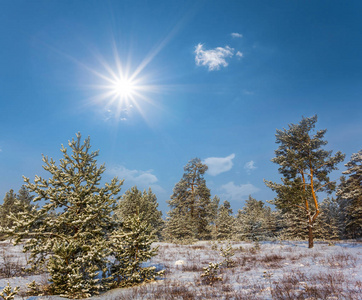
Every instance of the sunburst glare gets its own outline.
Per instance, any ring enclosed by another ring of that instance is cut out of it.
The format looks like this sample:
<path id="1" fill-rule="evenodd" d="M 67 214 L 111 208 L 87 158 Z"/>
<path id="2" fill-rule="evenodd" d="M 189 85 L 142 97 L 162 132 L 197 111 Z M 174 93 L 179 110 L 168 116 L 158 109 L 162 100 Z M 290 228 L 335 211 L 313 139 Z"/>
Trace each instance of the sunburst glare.
<path id="1" fill-rule="evenodd" d="M 112 66 L 100 55 L 95 55 L 102 67 L 99 71 L 92 68 L 86 68 L 97 76 L 96 83 L 91 87 L 100 91 L 92 99 L 92 103 L 98 106 L 103 106 L 106 115 L 104 119 L 108 120 L 113 119 L 117 122 L 127 120 L 135 108 L 147 123 L 145 110 L 150 104 L 159 107 L 154 100 L 150 97 L 152 93 L 159 93 L 161 90 L 161 86 L 153 83 L 156 82 L 156 76 L 146 75 L 144 69 L 151 60 L 147 57 L 137 66 L 132 71 L 129 60 L 127 65 L 122 65 L 119 53 L 114 45 L 114 62 Z"/>

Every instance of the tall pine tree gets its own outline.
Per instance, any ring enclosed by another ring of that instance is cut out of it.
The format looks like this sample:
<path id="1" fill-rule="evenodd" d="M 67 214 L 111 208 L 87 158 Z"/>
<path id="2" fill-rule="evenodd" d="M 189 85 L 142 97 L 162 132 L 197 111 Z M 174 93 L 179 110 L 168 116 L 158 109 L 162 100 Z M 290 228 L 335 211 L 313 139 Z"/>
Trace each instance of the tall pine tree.
<path id="1" fill-rule="evenodd" d="M 169 215 L 164 234 L 166 239 L 179 241 L 181 240 L 204 239 L 210 239 L 211 235 L 210 221 L 212 213 L 212 203 L 210 199 L 210 190 L 206 187 L 206 182 L 203 176 L 208 168 L 199 158 L 193 158 L 184 168 L 184 173 L 182 179 L 175 185 L 171 199 L 167 202 L 172 210 L 167 214 Z"/>
<path id="2" fill-rule="evenodd" d="M 344 155 L 339 151 L 332 157 L 332 151 L 328 151 L 321 148 L 328 143 L 323 138 L 327 130 L 320 130 L 312 134 L 314 130 L 317 119 L 317 115 L 310 118 L 303 118 L 299 124 L 290 124 L 288 129 L 277 130 L 276 137 L 276 143 L 281 144 L 275 152 L 276 157 L 271 160 L 279 165 L 279 172 L 283 175 L 282 184 L 265 181 L 267 186 L 273 189 L 279 195 L 273 200 L 277 208 L 288 208 L 297 207 L 303 211 L 306 217 L 308 224 L 308 236 L 309 248 L 313 248 L 313 226 L 320 212 L 317 196 L 317 192 L 325 191 L 327 192 L 334 189 L 335 183 L 330 181 L 328 175 L 331 171 L 336 169 L 336 165 L 344 160 Z M 291 191 L 297 196 L 293 198 L 285 197 Z"/>

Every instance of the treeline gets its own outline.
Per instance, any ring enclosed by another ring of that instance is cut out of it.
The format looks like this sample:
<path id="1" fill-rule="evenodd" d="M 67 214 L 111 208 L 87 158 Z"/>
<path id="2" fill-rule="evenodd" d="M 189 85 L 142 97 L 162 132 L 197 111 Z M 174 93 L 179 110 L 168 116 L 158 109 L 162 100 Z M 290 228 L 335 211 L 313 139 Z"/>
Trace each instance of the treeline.
<path id="1" fill-rule="evenodd" d="M 47 180 L 36 176 L 33 183 L 24 177 L 26 183 L 16 195 L 12 189 L 7 193 L 0 208 L 1 237 L 6 238 L 11 237 L 15 243 L 25 241 L 24 250 L 30 252 L 30 269 L 41 269 L 49 271 L 51 284 L 45 290 L 33 283 L 29 288 L 36 294 L 59 294 L 75 298 L 86 297 L 112 287 L 128 286 L 151 280 L 161 274 L 153 267 L 143 267 L 142 263 L 156 254 L 157 248 L 151 248 L 152 241 L 161 240 L 180 243 L 190 243 L 197 240 L 240 240 L 255 241 L 273 239 L 309 239 L 309 248 L 313 247 L 313 239 L 358 239 L 362 237 L 362 150 L 352 155 L 338 185 L 327 176 L 344 158 L 344 154 L 325 150 L 324 130 L 315 131 L 317 116 L 309 118 L 303 118 L 299 124 L 290 124 L 287 129 L 277 130 L 276 141 L 279 145 L 272 160 L 279 165 L 279 171 L 282 176 L 281 183 L 265 181 L 266 185 L 276 192 L 276 197 L 268 202 L 275 206 L 273 210 L 264 202 L 250 197 L 245 201 L 245 205 L 234 214 L 228 201 L 222 201 L 216 196 L 212 198 L 204 176 L 208 167 L 198 158 L 191 159 L 184 168 L 184 174 L 174 188 L 168 204 L 170 209 L 165 220 L 159 210 L 156 195 L 150 190 L 139 191 L 135 186 L 120 196 L 123 181 L 116 178 L 100 187 L 101 176 L 105 170 L 105 165 L 97 166 L 98 151 L 91 152 L 89 137 L 82 145 L 80 134 L 68 144 L 72 153 L 62 146 L 63 157 L 58 165 L 50 158 L 43 156 L 44 168 L 52 176 Z M 331 195 L 322 201 L 317 198 L 322 191 Z M 36 205 L 41 200 L 43 205 Z"/>

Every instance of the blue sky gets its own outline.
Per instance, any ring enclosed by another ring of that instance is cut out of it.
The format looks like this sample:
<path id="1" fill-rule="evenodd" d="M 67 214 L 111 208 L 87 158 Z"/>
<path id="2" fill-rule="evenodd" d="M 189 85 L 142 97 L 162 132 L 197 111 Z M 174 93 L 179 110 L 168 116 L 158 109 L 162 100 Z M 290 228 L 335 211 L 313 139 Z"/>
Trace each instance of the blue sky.
<path id="1" fill-rule="evenodd" d="M 205 178 L 212 193 L 230 201 L 235 211 L 242 207 L 249 194 L 259 200 L 273 199 L 274 193 L 263 184 L 263 179 L 279 181 L 277 166 L 270 161 L 274 156 L 276 130 L 307 117 L 318 115 L 318 129 L 327 128 L 328 149 L 347 153 L 346 163 L 352 154 L 361 149 L 362 123 L 362 22 L 360 16 L 362 1 L 117 1 L 33 1 L 1 0 L 0 8 L 0 202 L 9 189 L 18 190 L 23 183 L 22 175 L 34 179 L 35 175 L 48 176 L 42 168 L 41 153 L 57 160 L 61 157 L 60 146 L 80 132 L 83 137 L 91 136 L 92 149 L 101 151 L 97 161 L 106 165 L 105 182 L 116 176 L 125 179 L 123 192 L 135 184 L 141 189 L 151 186 L 164 213 L 168 211 L 167 202 L 174 186 L 182 177 L 184 164 L 198 156 L 210 166 Z M 339 178 L 344 167 L 341 163 L 340 170 L 332 174 L 332 178 Z"/>

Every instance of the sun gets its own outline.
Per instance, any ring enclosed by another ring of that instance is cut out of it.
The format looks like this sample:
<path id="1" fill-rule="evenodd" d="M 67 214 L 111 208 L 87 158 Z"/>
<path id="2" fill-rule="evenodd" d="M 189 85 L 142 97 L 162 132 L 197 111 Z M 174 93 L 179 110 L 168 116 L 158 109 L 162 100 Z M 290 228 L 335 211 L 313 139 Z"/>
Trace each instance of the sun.
<path id="1" fill-rule="evenodd" d="M 135 94 L 136 90 L 137 92 L 137 87 L 136 83 L 128 78 L 124 78 L 126 79 L 120 79 L 115 81 L 114 84 L 113 89 L 115 94 L 120 97 L 122 98 L 126 98 L 130 97 Z"/>
<path id="2" fill-rule="evenodd" d="M 85 100 L 87 105 L 94 105 L 97 109 L 97 113 L 102 114 L 105 121 L 114 121 L 117 123 L 120 121 L 126 121 L 132 119 L 138 119 L 137 115 L 139 115 L 148 123 L 151 114 L 164 109 L 160 103 L 160 101 L 156 101 L 154 96 L 161 93 L 168 88 L 166 84 L 160 84 L 160 72 L 148 66 L 158 52 L 162 49 L 162 45 L 158 47 L 144 57 L 135 58 L 130 55 L 119 51 L 114 41 L 113 46 L 113 57 L 105 57 L 98 53 L 94 53 L 95 63 L 99 65 L 90 67 L 84 64 L 80 64 L 90 72 L 91 83 L 86 86 L 92 91 L 93 95 Z"/>
<path id="3" fill-rule="evenodd" d="M 105 112 L 105 119 L 109 120 L 113 119 L 117 121 L 124 121 L 131 117 L 135 110 L 145 118 L 145 107 L 150 104 L 154 106 L 154 101 L 150 98 L 150 94 L 159 91 L 158 85 L 150 84 L 150 77 L 140 72 L 143 71 L 143 67 L 136 67 L 134 71 L 130 65 L 123 65 L 120 60 L 120 56 L 116 56 L 114 65 L 107 63 L 103 60 L 101 60 L 103 70 L 98 71 L 92 70 L 93 74 L 97 76 L 99 84 L 92 85 L 100 92 L 93 98 L 93 102 L 104 109 L 101 110 Z"/>

